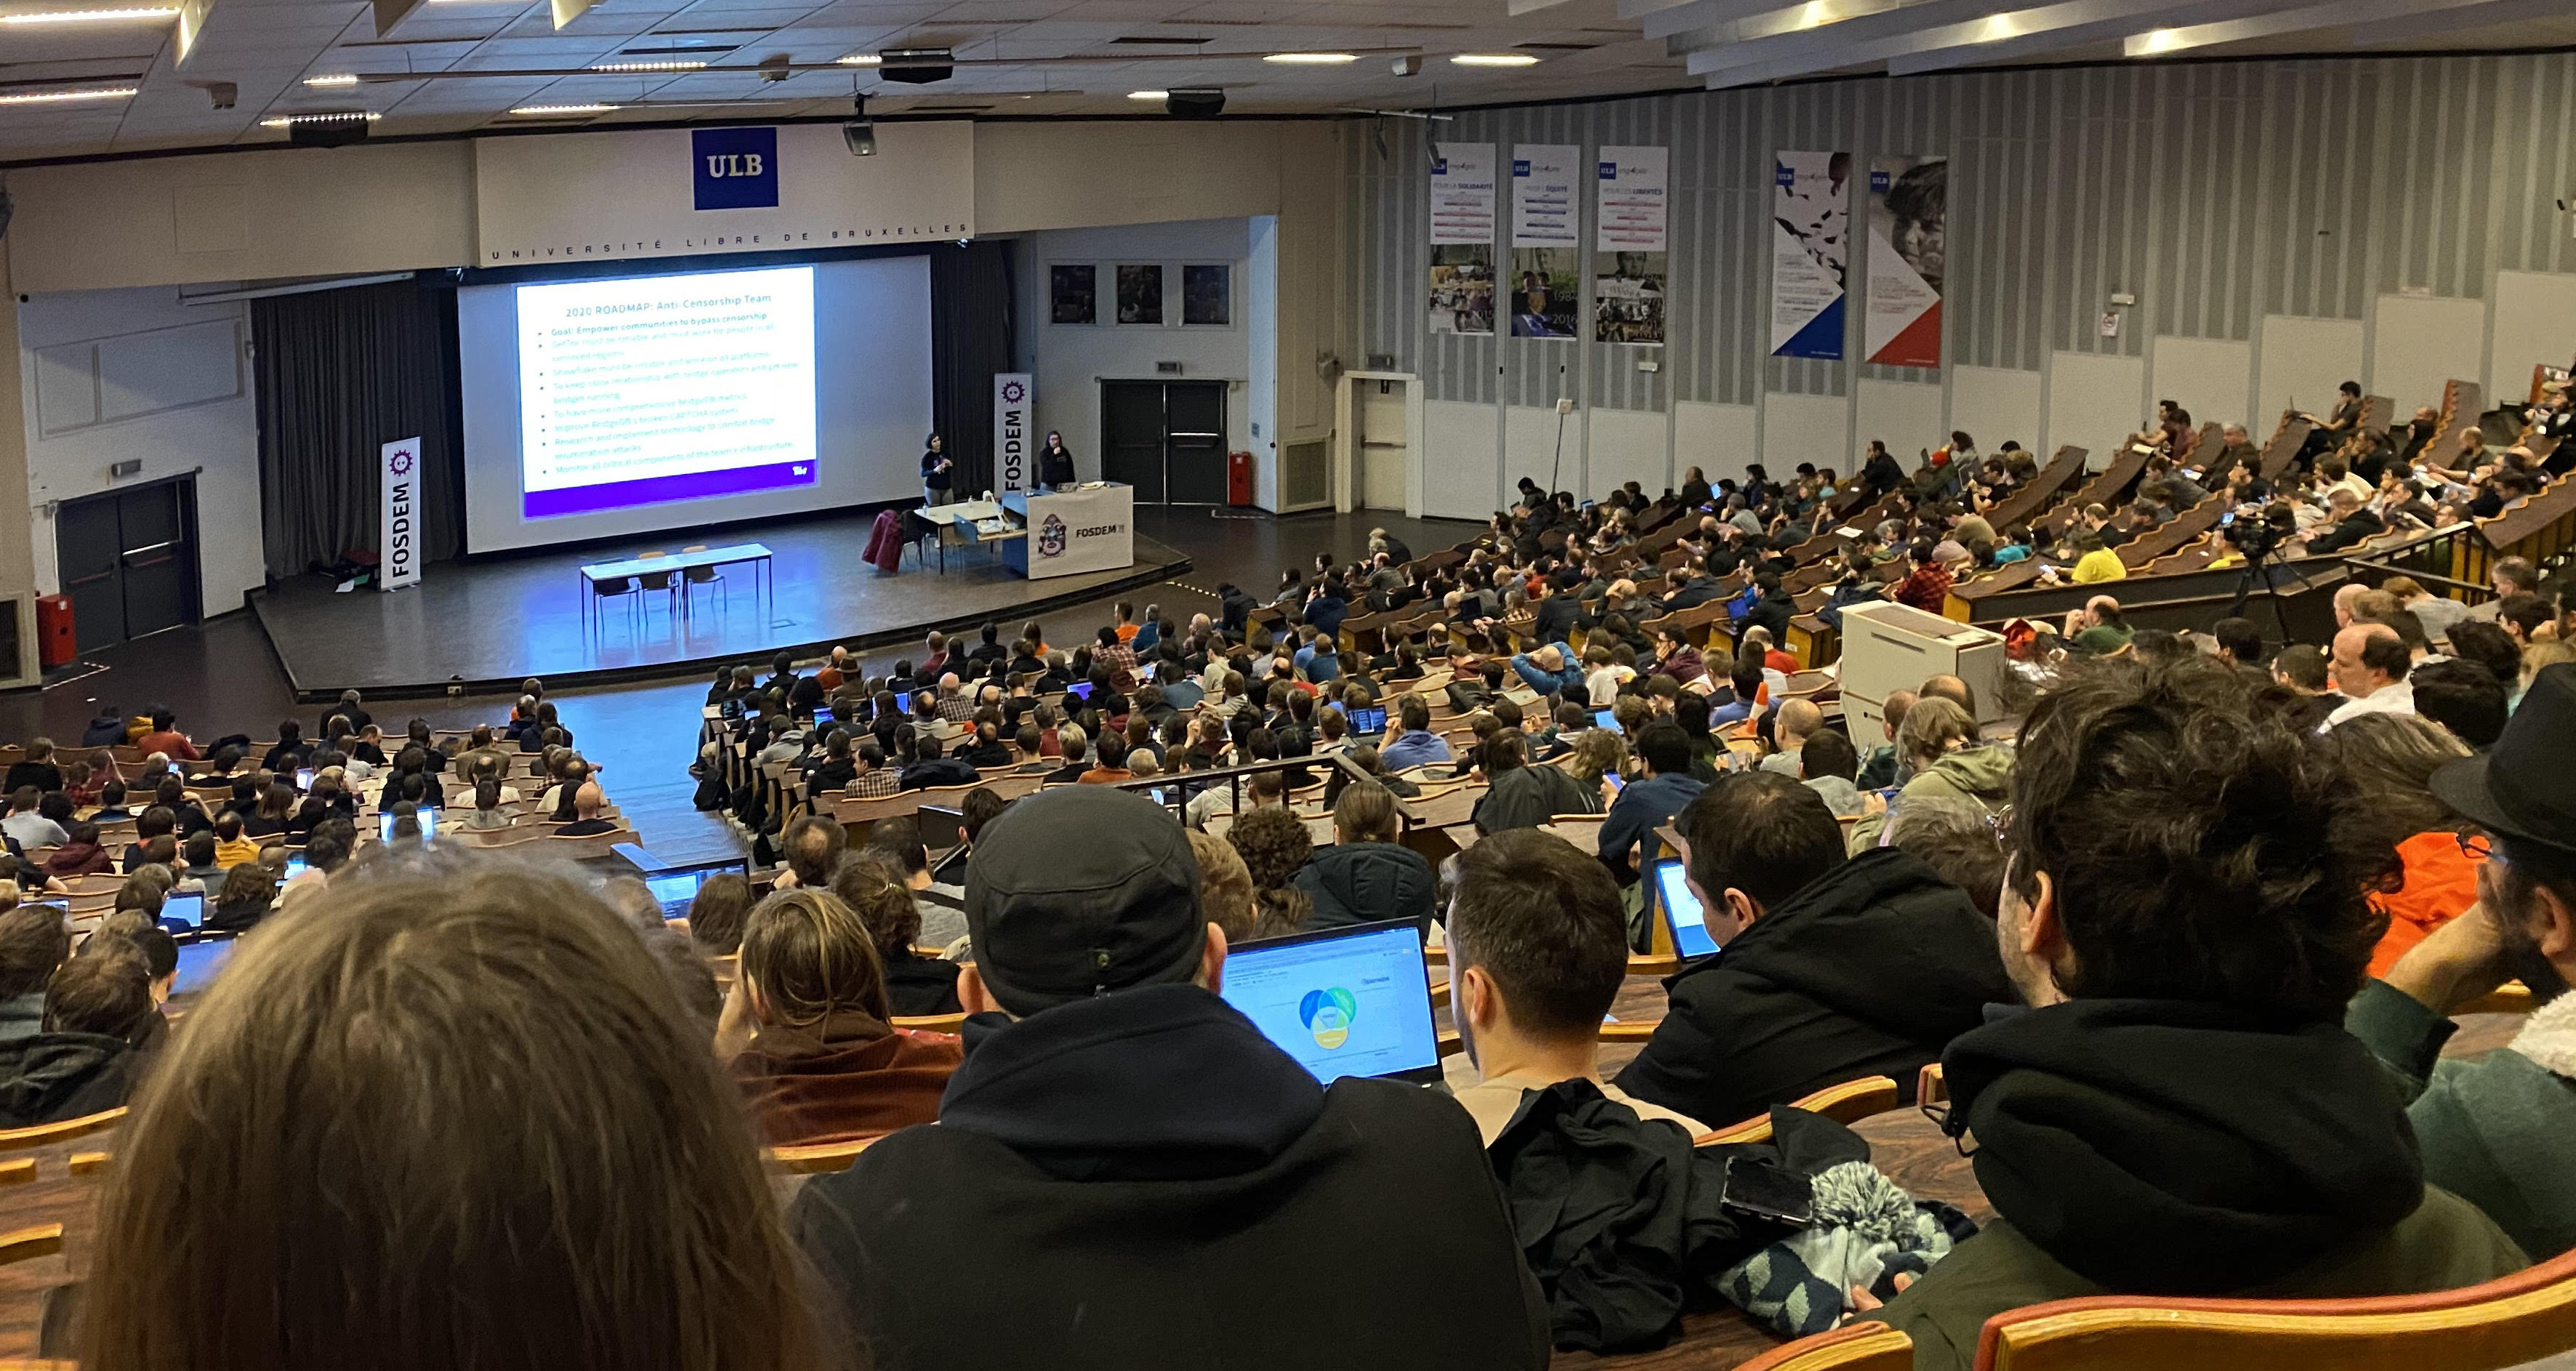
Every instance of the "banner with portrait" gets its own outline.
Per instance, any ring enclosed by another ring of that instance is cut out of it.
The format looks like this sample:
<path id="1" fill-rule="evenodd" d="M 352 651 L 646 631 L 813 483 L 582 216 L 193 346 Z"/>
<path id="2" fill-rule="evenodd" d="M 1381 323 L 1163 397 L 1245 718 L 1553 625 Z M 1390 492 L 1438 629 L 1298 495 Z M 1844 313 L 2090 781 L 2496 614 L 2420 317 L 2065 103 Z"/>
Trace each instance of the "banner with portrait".
<path id="1" fill-rule="evenodd" d="M 1668 148 L 1602 146 L 1597 157 L 1594 276 L 1594 341 L 1659 346 L 1665 341 L 1668 259 Z"/>
<path id="2" fill-rule="evenodd" d="M 1581 254 L 1579 188 L 1580 148 L 1569 145 L 1517 145 L 1513 146 L 1510 302 L 1514 337 L 1575 339 L 1581 337 Z"/>
<path id="3" fill-rule="evenodd" d="M 1436 143 L 1430 178 L 1429 331 L 1435 334 L 1491 334 L 1494 330 L 1494 247 L 1498 216 L 1497 170 L 1493 144 Z"/>
<path id="4" fill-rule="evenodd" d="M 1874 157 L 1870 171 L 1867 301 L 1863 323 L 1866 361 L 1897 366 L 1940 367 L 1945 243 L 1947 160 L 1946 156 Z"/>
<path id="5" fill-rule="evenodd" d="M 1846 152 L 1783 152 L 1775 155 L 1773 218 L 1771 353 L 1776 356 L 1840 361 L 1844 355 L 1845 307 L 1849 253 L 1849 210 L 1852 155 Z"/>

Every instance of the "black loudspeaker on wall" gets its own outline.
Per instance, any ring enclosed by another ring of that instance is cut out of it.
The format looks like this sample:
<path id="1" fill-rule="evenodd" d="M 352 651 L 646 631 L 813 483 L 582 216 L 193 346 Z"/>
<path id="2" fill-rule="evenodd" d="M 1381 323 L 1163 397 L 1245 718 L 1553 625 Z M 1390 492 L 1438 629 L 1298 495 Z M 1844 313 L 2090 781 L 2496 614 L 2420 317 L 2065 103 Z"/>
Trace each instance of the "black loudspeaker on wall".
<path id="1" fill-rule="evenodd" d="M 1166 113 L 1174 118 L 1212 119 L 1221 114 L 1226 106 L 1226 94 L 1222 89 L 1204 88 L 1200 89 L 1171 89 L 1166 98 Z"/>
<path id="2" fill-rule="evenodd" d="M 361 118 L 298 119 L 289 123 L 287 129 L 291 145 L 301 147 L 341 147 L 365 141 L 369 135 L 369 120 Z"/>

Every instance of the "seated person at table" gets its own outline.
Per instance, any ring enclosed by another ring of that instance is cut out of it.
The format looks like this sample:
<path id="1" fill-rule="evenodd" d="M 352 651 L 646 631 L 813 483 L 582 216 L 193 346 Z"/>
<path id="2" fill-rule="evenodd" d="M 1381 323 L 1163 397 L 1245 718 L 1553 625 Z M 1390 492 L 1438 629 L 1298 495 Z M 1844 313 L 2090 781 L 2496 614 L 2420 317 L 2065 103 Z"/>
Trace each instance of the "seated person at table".
<path id="1" fill-rule="evenodd" d="M 2380 927 L 2367 892 L 2396 868 L 2394 849 L 2350 822 L 2367 802 L 2328 755 L 2269 710 L 2247 674 L 2198 656 L 2166 668 L 2106 662 L 2043 696 L 2022 730 L 1997 939 L 2026 1009 L 1959 1036 L 1944 1053 L 1952 1132 L 1974 1134 L 1974 1172 L 1997 1216 L 1876 1315 L 1910 1335 L 1922 1371 L 1971 1366 L 1986 1319 L 2022 1305 L 2085 1295 L 2353 1297 L 2455 1289 L 2519 1270 L 2525 1257 L 2493 1223 L 2462 1199 L 2429 1185 L 2403 1106 L 2366 1048 L 2341 1028 Z"/>
<path id="2" fill-rule="evenodd" d="M 592 781 L 583 783 L 572 795 L 577 819 L 555 830 L 555 836 L 568 838 L 594 836 L 619 831 L 620 820 L 602 817 L 606 799 L 597 783 Z"/>
<path id="3" fill-rule="evenodd" d="M 2399 1080 L 2412 1101 L 2407 1112 L 2423 1155 L 2426 1179 L 2476 1204 L 2537 1261 L 2576 1247 L 2576 997 L 2565 993 L 2576 972 L 2576 830 L 2567 820 L 2571 778 L 2563 762 L 2576 747 L 2576 666 L 2544 667 L 2492 753 L 2450 762 L 2432 776 L 2435 794 L 2485 829 L 2489 857 L 2476 865 L 2479 902 L 2426 937 L 2355 998 L 2344 1023 Z M 2447 1016 L 2512 977 L 2541 1001 L 2508 1046 L 2473 1059 L 2444 1059 L 2441 1049 L 2458 1027 Z M 2336 731 L 2339 739 L 2366 721 Z"/>
<path id="4" fill-rule="evenodd" d="M 1611 1100 L 1628 1106 L 1644 1118 L 1669 1120 L 1694 1135 L 1709 1131 L 1699 1120 L 1629 1096 L 1603 1081 L 1597 1061 L 1599 1028 L 1625 981 L 1629 957 L 1627 924 L 1616 885 L 1602 866 L 1559 838 L 1533 830 L 1513 830 L 1479 842 L 1459 855 L 1445 923 L 1455 1016 L 1466 1052 L 1480 1075 L 1480 1084 L 1456 1092 L 1489 1145 L 1516 1113 L 1524 1093 L 1570 1079 L 1589 1079 Z"/>
<path id="5" fill-rule="evenodd" d="M 843 857 L 833 873 L 831 889 L 860 918 L 875 946 L 894 1016 L 925 1017 L 962 1012 L 956 989 L 961 963 L 916 953 L 913 946 L 921 938 L 924 919 L 908 875 L 892 855 L 873 849 Z"/>
<path id="6" fill-rule="evenodd" d="M 475 783 L 473 808 L 448 820 L 452 826 L 464 829 L 497 829 L 510 827 L 514 818 L 501 810 L 501 789 L 497 782 L 487 777 Z"/>
<path id="7" fill-rule="evenodd" d="M 140 1079 L 147 1057 L 136 1046 L 159 1021 L 144 953 L 120 938 L 65 961 L 50 977 L 45 991 L 42 1032 L 0 1043 L 0 1127 L 19 1128 L 83 1117 L 123 1105 Z"/>
<path id="8" fill-rule="evenodd" d="M 1036 1366 L 1161 1371 L 1279 1362 L 1323 1348 L 1355 1366 L 1467 1371 L 1544 1367 L 1549 1357 L 1546 1318 L 1469 1116 L 1452 1102 L 1410 1085 L 1347 1076 L 1325 1087 L 1220 997 L 1226 941 L 1202 913 L 1200 868 L 1181 828 L 1144 796 L 1100 787 L 1063 787 L 1018 800 L 979 835 L 967 880 L 975 961 L 960 977 L 974 1048 L 949 1084 L 937 1127 L 905 1129 L 873 1145 L 845 1172 L 815 1177 L 788 1216 L 878 1371 L 993 1371 Z M 921 1277 L 973 1268 L 974 1281 Z"/>
<path id="9" fill-rule="evenodd" d="M 1333 808 L 1335 844 L 1319 849 L 1293 873 L 1290 883 L 1308 895 L 1313 908 L 1304 925 L 1310 930 L 1402 919 L 1413 922 L 1428 938 L 1437 879 L 1425 858 L 1400 844 L 1400 817 L 1394 795 L 1376 782 L 1361 782 L 1345 786 Z"/>
<path id="10" fill-rule="evenodd" d="M 1645 777 L 1625 786 L 1611 804 L 1597 837 L 1599 857 L 1623 885 L 1636 880 L 1640 848 L 1651 854 L 1657 844 L 1655 832 L 1700 795 L 1704 785 L 1690 774 L 1693 760 L 1689 736 L 1675 723 L 1660 719 L 1636 733 L 1636 750 L 1645 767 Z"/>
<path id="11" fill-rule="evenodd" d="M 1724 777 L 1679 817 L 1685 876 L 1721 952 L 1694 962 L 1669 982 L 1669 1008 L 1646 1047 L 1617 1079 L 1623 1090 L 1721 1128 L 1831 1085 L 1879 1074 L 1895 1078 L 1909 1101 L 1920 1067 L 1938 1059 L 1945 1043 L 1980 1024 L 1985 1005 L 2009 1000 L 2013 990 L 1996 955 L 1993 924 L 1979 915 L 1969 897 L 1910 854 L 1888 847 L 1846 859 L 1840 827 L 1820 794 L 1786 775 L 1758 771 Z"/>
<path id="12" fill-rule="evenodd" d="M 896 1030 L 874 941 L 857 914 L 827 889 L 775 892 L 753 908 L 740 944 L 740 972 L 725 1008 L 726 1020 L 754 1025 L 748 1045 L 728 1063 L 761 1131 L 774 1147 L 871 1138 L 938 1117 L 941 1092 L 963 1056 L 956 1037 Z"/>

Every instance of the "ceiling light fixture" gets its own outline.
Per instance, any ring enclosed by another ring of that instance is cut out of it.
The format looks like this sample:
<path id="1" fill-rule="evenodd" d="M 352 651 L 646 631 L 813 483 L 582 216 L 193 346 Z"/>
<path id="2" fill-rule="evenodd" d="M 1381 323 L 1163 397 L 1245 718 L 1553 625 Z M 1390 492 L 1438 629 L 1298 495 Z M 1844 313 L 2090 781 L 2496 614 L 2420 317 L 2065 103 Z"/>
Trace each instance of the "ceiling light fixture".
<path id="1" fill-rule="evenodd" d="M 270 117 L 260 121 L 262 127 L 275 128 L 287 128 L 299 124 L 319 124 L 353 122 L 374 122 L 382 117 L 380 113 L 372 111 L 321 111 L 295 113 Z"/>
<path id="2" fill-rule="evenodd" d="M 1996 13 L 1987 19 L 1975 41 L 1982 42 L 1995 42 L 2021 36 L 2021 30 L 2014 16 L 2007 13 Z"/>
<path id="3" fill-rule="evenodd" d="M 1281 52 L 1264 55 L 1264 62 L 1286 65 L 1339 65 L 1353 63 L 1359 60 L 1355 54 L 1339 52 Z"/>
<path id="4" fill-rule="evenodd" d="M 617 110 L 621 106 L 605 103 L 569 103 L 529 105 L 512 108 L 509 112 L 513 116 L 534 117 L 599 114 Z"/>
<path id="5" fill-rule="evenodd" d="M 1129 100 L 1141 102 L 1159 102 L 1169 99 L 1170 91 L 1161 89 L 1141 89 L 1129 92 L 1127 96 Z"/>
<path id="6" fill-rule="evenodd" d="M 708 66 L 708 62 L 697 60 L 649 60 L 651 61 L 609 62 L 593 64 L 591 70 L 604 73 L 631 73 L 686 72 L 701 70 Z"/>
<path id="7" fill-rule="evenodd" d="M 0 106 L 50 104 L 128 98 L 136 94 L 136 89 L 131 87 L 68 90 L 0 95 Z"/>
<path id="8" fill-rule="evenodd" d="M 2145 54 L 2155 54 L 2174 50 L 2184 46 L 2181 33 L 2177 29 L 2163 28 L 2151 31 L 2135 41 L 2137 50 Z"/>
<path id="9" fill-rule="evenodd" d="M 331 74 L 308 77 L 301 83 L 308 87 L 326 88 L 355 87 L 361 79 L 355 74 Z"/>
<path id="10" fill-rule="evenodd" d="M 1522 53 L 1463 53 L 1452 55 L 1449 59 L 1452 64 L 1471 67 L 1516 68 L 1535 65 L 1540 59 L 1533 55 Z"/>
<path id="11" fill-rule="evenodd" d="M 836 59 L 839 64 L 857 67 L 877 67 L 883 65 L 883 56 L 875 52 L 858 52 Z"/>
<path id="12" fill-rule="evenodd" d="M 104 22 L 147 22 L 174 18 L 180 13 L 176 7 L 127 7 L 78 10 L 30 11 L 0 15 L 0 24 L 17 25 Z"/>

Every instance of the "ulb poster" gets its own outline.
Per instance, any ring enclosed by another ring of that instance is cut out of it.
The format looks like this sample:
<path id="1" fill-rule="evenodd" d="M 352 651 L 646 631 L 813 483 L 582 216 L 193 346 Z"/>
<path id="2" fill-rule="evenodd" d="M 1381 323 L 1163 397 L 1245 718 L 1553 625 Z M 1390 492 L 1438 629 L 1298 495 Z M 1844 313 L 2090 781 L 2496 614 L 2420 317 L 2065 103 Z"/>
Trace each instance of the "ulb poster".
<path id="1" fill-rule="evenodd" d="M 1667 148 L 1603 146 L 1598 154 L 1593 331 L 1594 341 L 1661 346 L 1665 337 L 1668 152 Z"/>
<path id="2" fill-rule="evenodd" d="M 1579 337 L 1580 314 L 1579 249 L 1568 247 L 1514 248 L 1511 302 L 1513 337 L 1574 339 Z"/>
<path id="3" fill-rule="evenodd" d="M 1429 330 L 1441 334 L 1491 334 L 1494 330 L 1494 242 L 1498 217 L 1495 157 L 1492 144 L 1439 143 L 1431 166 L 1431 257 L 1428 286 Z"/>
<path id="4" fill-rule="evenodd" d="M 1779 152 L 1775 161 L 1771 352 L 1776 356 L 1833 360 L 1842 359 L 1849 248 L 1849 211 L 1851 156 L 1848 152 Z"/>
<path id="5" fill-rule="evenodd" d="M 1566 145 L 1515 145 L 1512 151 L 1512 334 L 1517 337 L 1574 339 L 1581 336 L 1581 249 L 1577 170 L 1580 148 Z"/>
<path id="6" fill-rule="evenodd" d="M 1874 157 L 1870 174 L 1870 222 L 1864 337 L 1866 359 L 1873 363 L 1921 367 L 1940 367 L 1946 216 L 1947 157 Z"/>

